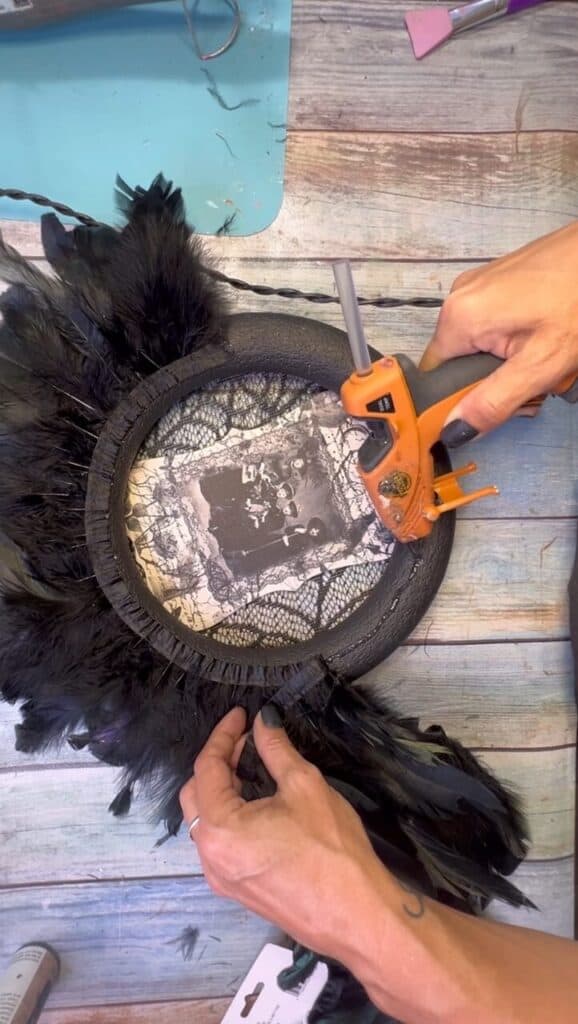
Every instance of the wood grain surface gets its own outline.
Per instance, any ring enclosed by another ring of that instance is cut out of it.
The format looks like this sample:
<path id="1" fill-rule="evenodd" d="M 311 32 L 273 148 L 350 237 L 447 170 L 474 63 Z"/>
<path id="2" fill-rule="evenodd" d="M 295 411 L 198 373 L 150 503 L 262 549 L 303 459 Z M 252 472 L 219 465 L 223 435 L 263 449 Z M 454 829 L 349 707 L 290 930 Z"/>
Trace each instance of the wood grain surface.
<path id="1" fill-rule="evenodd" d="M 351 257 L 360 295 L 444 298 L 460 271 L 507 252 L 578 217 L 578 4 L 552 3 L 456 38 L 421 62 L 414 61 L 403 22 L 406 0 L 327 0 L 322 4 L 295 0 L 285 197 L 278 219 L 260 235 L 207 240 L 207 248 L 223 272 L 257 283 L 332 294 L 331 258 Z M 409 642 L 359 684 L 374 688 L 399 712 L 439 723 L 469 746 L 520 794 L 527 812 L 533 841 L 529 860 L 517 873 L 517 882 L 540 907 L 539 913 L 492 906 L 491 916 L 569 937 L 573 929 L 575 757 L 576 713 L 568 633 L 566 589 L 575 542 L 578 497 L 577 410 L 550 399 L 535 423 L 515 421 L 455 459 L 458 464 L 474 458 L 480 469 L 470 486 L 497 483 L 501 497 L 471 506 L 461 513 L 449 571 L 437 598 Z M 53 943 L 63 956 L 64 971 L 42 1020 L 55 1024 L 219 1024 L 242 975 L 275 929 L 206 889 L 193 848 L 182 835 L 155 850 L 156 831 L 139 800 L 128 818 L 114 821 L 107 813 L 117 772 L 67 747 L 35 757 L 13 751 L 13 731 L 18 709 L 0 707 L 0 968 L 20 943 L 40 938 Z M 417 360 L 436 326 L 437 310 L 407 307 L 393 310 L 365 307 L 362 314 L 369 341 L 381 351 L 406 352 Z M 342 326 L 339 307 L 226 290 L 232 311 L 282 311 Z M 38 226 L 11 221 L 2 225 L 5 239 L 33 258 L 42 258 Z M 186 927 L 200 930 L 191 960 L 184 960 L 177 940 Z M 223 219 L 232 210 L 223 195 Z"/>
<path id="2" fill-rule="evenodd" d="M 40 937 L 50 941 L 62 958 L 63 971 L 52 1001 L 56 1006 L 232 996 L 238 983 L 265 942 L 279 940 L 279 931 L 235 904 L 212 895 L 203 878 L 168 878 L 145 881 L 42 886 L 6 889 L 2 893 L 2 930 L 0 936 L 0 962 L 4 963 L 19 945 Z M 185 928 L 199 931 L 193 950 L 181 942 Z"/>
<path id="3" fill-rule="evenodd" d="M 576 409 L 560 399 L 550 397 L 536 419 L 516 418 L 463 453 L 454 453 L 455 465 L 474 459 L 478 466 L 477 474 L 464 483 L 467 490 L 493 482 L 499 489 L 500 497 L 468 506 L 459 515 L 467 519 L 538 518 L 575 516 L 578 509 L 578 446 L 576 442 Z M 362 261 L 355 264 L 355 279 L 360 294 L 433 297 L 448 292 L 452 279 L 467 265 L 423 264 Z M 369 342 L 382 352 L 399 352 L 409 355 L 417 362 L 435 327 L 438 311 L 407 308 L 395 311 L 363 307 L 363 321 Z M 333 291 L 331 268 L 322 262 L 297 263 L 290 261 L 235 260 L 222 262 L 222 266 L 230 275 L 277 286 L 310 289 L 312 285 L 331 295 Z M 339 307 L 278 298 L 273 300 L 244 293 L 230 293 L 230 312 L 271 312 L 310 317 L 341 328 L 343 324 Z"/>
<path id="4" fill-rule="evenodd" d="M 313 3 L 308 0 L 294 0 L 291 98 L 289 124 L 291 128 L 386 132 L 515 132 L 558 129 L 578 130 L 578 80 L 574 72 L 578 51 L 578 8 L 572 3 L 553 3 L 462 35 L 416 64 L 404 23 L 405 11 L 430 5 L 428 0 L 410 3 L 406 0 L 365 0 Z"/>
<path id="5" fill-rule="evenodd" d="M 221 999 L 173 1001 L 162 1003 L 155 1002 L 102 1006 L 76 1007 L 72 1009 L 46 1010 L 42 1018 L 42 1024 L 220 1024 L 229 1005 L 230 998 Z"/>
<path id="6" fill-rule="evenodd" d="M 53 1007 L 175 1000 L 232 996 L 242 976 L 265 942 L 279 940 L 277 931 L 235 905 L 211 895 L 202 878 L 167 878 L 158 880 L 26 887 L 5 890 L 2 895 L 3 928 L 0 934 L 0 961 L 5 962 L 17 946 L 49 934 L 63 961 L 63 973 L 50 1001 Z M 569 935 L 571 911 L 567 897 L 573 875 L 573 858 L 523 865 L 515 875 L 515 881 L 542 910 L 524 911 L 495 907 L 492 916 L 533 928 Z M 185 928 L 197 929 L 199 934 L 190 959 L 184 959 L 178 943 Z"/>
<path id="7" fill-rule="evenodd" d="M 48 769 L 35 773 L 17 772 L 2 777 L 3 817 L 1 833 L 3 867 L 2 885 L 42 884 L 108 880 L 119 878 L 161 878 L 166 875 L 183 876 L 201 873 L 198 855 L 185 830 L 156 849 L 155 842 L 163 833 L 151 826 L 145 801 L 137 801 L 131 814 L 121 820 L 108 815 L 107 808 L 114 793 L 115 769 L 99 765 L 92 770 L 85 767 Z M 575 772 L 575 752 L 572 746 L 535 751 L 485 751 L 480 755 L 484 763 L 518 794 L 529 824 L 532 845 L 529 857 L 541 860 L 570 855 L 574 852 L 574 799 L 572 782 Z M 26 857 L 20 855 L 24 846 Z"/>
<path id="8" fill-rule="evenodd" d="M 504 254 L 578 217 L 578 185 L 575 172 L 578 156 L 578 136 L 571 132 L 521 133 L 517 141 L 511 134 L 434 134 L 351 132 L 295 132 L 288 139 L 285 199 L 277 219 L 265 232 L 242 238 L 228 237 L 211 240 L 210 249 L 217 255 L 271 259 L 331 259 L 337 257 L 418 260 L 483 260 Z M 7 221 L 4 229 L 6 239 L 27 255 L 41 256 L 38 227 Z M 223 218 L 232 211 L 223 198 Z"/>
<path id="9" fill-rule="evenodd" d="M 441 722 L 449 733 L 480 752 L 493 748 L 538 749 L 574 744 L 576 729 L 576 712 L 570 644 L 566 641 L 555 642 L 460 644 L 407 644 L 359 682 L 386 700 L 397 713 L 420 717 L 425 725 Z M 13 775 L 15 770 L 41 773 L 56 767 L 88 767 L 100 772 L 104 768 L 86 752 L 73 750 L 65 743 L 62 748 L 35 755 L 25 754 L 14 750 L 14 727 L 19 719 L 18 708 L 4 705 L 0 712 L 0 773 Z M 106 803 L 111 799 L 113 770 L 109 788 L 98 797 Z"/>

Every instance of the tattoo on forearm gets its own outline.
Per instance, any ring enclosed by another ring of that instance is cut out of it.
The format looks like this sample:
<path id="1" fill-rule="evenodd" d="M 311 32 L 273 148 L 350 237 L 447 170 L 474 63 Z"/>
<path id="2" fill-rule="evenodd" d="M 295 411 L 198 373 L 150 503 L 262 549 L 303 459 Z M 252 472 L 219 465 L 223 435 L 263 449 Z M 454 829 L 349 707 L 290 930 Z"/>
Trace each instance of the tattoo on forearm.
<path id="1" fill-rule="evenodd" d="M 415 901 L 415 905 L 410 906 L 404 902 L 402 905 L 404 911 L 410 918 L 419 919 L 425 915 L 425 901 L 423 895 L 412 888 L 398 879 L 398 883 L 403 891 L 411 895 Z"/>

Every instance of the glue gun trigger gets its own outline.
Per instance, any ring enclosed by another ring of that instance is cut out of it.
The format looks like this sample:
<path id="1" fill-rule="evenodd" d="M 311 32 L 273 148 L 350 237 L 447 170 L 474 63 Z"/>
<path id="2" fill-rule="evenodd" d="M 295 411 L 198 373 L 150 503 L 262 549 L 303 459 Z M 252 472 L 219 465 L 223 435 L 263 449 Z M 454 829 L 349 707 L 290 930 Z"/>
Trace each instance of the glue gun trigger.
<path id="1" fill-rule="evenodd" d="M 388 423 L 381 419 L 365 420 L 371 432 L 360 448 L 358 456 L 361 469 L 367 473 L 372 472 L 390 452 L 394 443 L 393 433 Z"/>

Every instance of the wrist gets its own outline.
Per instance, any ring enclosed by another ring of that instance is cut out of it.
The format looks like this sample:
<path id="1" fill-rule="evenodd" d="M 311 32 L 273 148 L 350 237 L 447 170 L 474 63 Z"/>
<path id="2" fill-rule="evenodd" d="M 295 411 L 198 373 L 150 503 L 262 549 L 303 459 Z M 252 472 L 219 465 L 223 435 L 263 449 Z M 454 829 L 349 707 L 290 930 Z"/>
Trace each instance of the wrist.
<path id="1" fill-rule="evenodd" d="M 454 928 L 454 913 L 436 902 L 401 886 L 377 860 L 373 870 L 365 874 L 356 891 L 356 909 L 349 934 L 343 938 L 340 959 L 361 983 L 375 1006 L 397 1018 L 421 1024 L 452 1024 L 469 1019 L 477 1001 L 477 984 L 474 966 L 460 940 L 459 931 Z"/>
<path id="2" fill-rule="evenodd" d="M 333 948 L 330 955 L 347 967 L 364 985 L 368 984 L 375 969 L 375 959 L 379 958 L 378 950 L 386 948 L 395 922 L 394 908 L 399 901 L 400 890 L 397 882 L 376 857 L 372 862 L 352 865 L 346 885 L 340 891 L 346 894 L 344 909 L 347 926 L 333 936 Z"/>

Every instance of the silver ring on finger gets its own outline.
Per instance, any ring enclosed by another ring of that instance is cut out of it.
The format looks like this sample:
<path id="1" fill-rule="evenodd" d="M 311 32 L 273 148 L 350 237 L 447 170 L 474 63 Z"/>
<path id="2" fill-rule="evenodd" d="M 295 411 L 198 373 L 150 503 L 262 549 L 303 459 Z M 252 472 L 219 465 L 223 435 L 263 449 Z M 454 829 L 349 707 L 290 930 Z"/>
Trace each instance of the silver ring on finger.
<path id="1" fill-rule="evenodd" d="M 196 815 L 192 820 L 188 827 L 189 838 L 193 839 L 193 830 L 199 825 L 200 821 L 200 815 Z"/>

